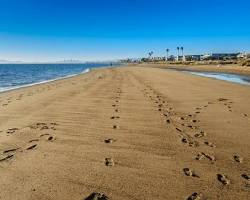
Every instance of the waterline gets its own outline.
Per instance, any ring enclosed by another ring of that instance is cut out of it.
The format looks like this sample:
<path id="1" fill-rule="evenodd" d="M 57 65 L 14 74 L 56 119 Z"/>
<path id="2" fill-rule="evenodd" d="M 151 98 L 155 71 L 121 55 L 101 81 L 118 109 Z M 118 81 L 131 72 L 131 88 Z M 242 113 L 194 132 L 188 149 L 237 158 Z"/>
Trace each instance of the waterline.
<path id="1" fill-rule="evenodd" d="M 30 84 L 21 85 L 19 86 L 7 87 L 1 88 L 0 86 L 0 93 L 9 91 L 18 89 L 23 88 L 30 87 L 36 85 L 38 85 L 51 82 L 64 79 L 76 76 L 82 74 L 88 73 L 91 70 L 88 68 L 82 71 L 82 72 L 77 74 L 73 74 L 57 78 L 43 81 L 38 82 Z"/>
<path id="2" fill-rule="evenodd" d="M 245 85 L 249 85 L 250 87 L 250 76 L 239 75 L 235 74 L 222 73 L 210 72 L 198 72 L 190 71 L 186 71 L 184 72 L 190 73 L 194 75 L 202 76 L 205 77 L 212 78 L 229 82 L 231 82 Z"/>

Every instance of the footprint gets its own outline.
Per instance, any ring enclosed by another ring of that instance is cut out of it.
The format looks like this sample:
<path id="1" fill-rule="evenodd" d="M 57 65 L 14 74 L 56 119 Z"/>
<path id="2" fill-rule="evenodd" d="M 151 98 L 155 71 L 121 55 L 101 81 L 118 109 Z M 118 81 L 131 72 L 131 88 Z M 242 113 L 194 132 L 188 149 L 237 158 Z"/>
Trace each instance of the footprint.
<path id="1" fill-rule="evenodd" d="M 233 157 L 236 162 L 241 163 L 243 162 L 243 158 L 237 155 L 236 155 Z"/>
<path id="2" fill-rule="evenodd" d="M 83 200 L 110 200 L 110 198 L 108 198 L 104 193 L 100 193 L 94 192 L 91 194 L 86 198 Z"/>
<path id="3" fill-rule="evenodd" d="M 201 152 L 202 153 L 198 153 L 198 155 L 194 158 L 197 160 L 201 160 L 206 158 L 210 160 L 211 161 L 215 161 L 216 160 L 214 156 Z"/>
<path id="4" fill-rule="evenodd" d="M 200 178 L 197 174 L 188 168 L 184 168 L 183 171 L 186 176 L 190 176 L 198 178 Z"/>
<path id="5" fill-rule="evenodd" d="M 116 141 L 112 139 L 111 139 L 107 139 L 106 138 L 105 143 L 112 143 Z"/>
<path id="6" fill-rule="evenodd" d="M 181 140 L 183 144 L 184 143 L 187 144 L 192 147 L 196 147 L 200 145 L 199 144 L 197 141 L 191 141 L 187 138 L 183 137 Z"/>
<path id="7" fill-rule="evenodd" d="M 40 139 L 33 139 L 29 141 L 29 143 L 36 142 L 40 141 L 38 140 Z"/>
<path id="8" fill-rule="evenodd" d="M 47 140 L 50 141 L 56 140 L 55 139 L 55 137 L 51 136 L 49 136 Z"/>
<path id="9" fill-rule="evenodd" d="M 114 162 L 112 158 L 105 158 L 105 165 L 110 167 L 114 166 Z"/>
<path id="10" fill-rule="evenodd" d="M 121 117 L 117 116 L 113 116 L 109 119 L 119 119 Z"/>
<path id="11" fill-rule="evenodd" d="M 199 131 L 201 132 L 194 135 L 196 138 L 200 138 L 205 136 L 207 135 L 203 132 L 205 131 Z"/>
<path id="12" fill-rule="evenodd" d="M 12 134 L 19 130 L 18 128 L 11 128 L 9 129 L 8 129 L 6 133 L 8 134 Z"/>
<path id="13" fill-rule="evenodd" d="M 15 154 L 10 154 L 12 155 L 8 155 L 0 159 L 0 162 L 5 161 L 12 158 L 14 155 Z"/>
<path id="14" fill-rule="evenodd" d="M 199 142 L 195 141 L 189 141 L 188 145 L 189 143 L 189 146 L 194 147 L 198 147 L 199 146 Z"/>
<path id="15" fill-rule="evenodd" d="M 193 129 L 197 129 L 197 127 L 191 125 L 187 125 L 188 128 Z"/>
<path id="16" fill-rule="evenodd" d="M 218 101 L 222 102 L 223 101 L 227 101 L 229 99 L 223 98 L 219 98 Z"/>
<path id="17" fill-rule="evenodd" d="M 203 143 L 210 147 L 217 147 L 211 143 L 211 142 L 206 141 Z"/>
<path id="18" fill-rule="evenodd" d="M 217 179 L 224 185 L 226 185 L 230 184 L 230 181 L 225 175 L 221 174 L 217 174 Z"/>
<path id="19" fill-rule="evenodd" d="M 49 134 L 47 133 L 45 134 L 41 134 L 40 137 L 47 136 L 49 136 Z"/>
<path id="20" fill-rule="evenodd" d="M 184 143 L 188 143 L 190 141 L 186 138 L 183 138 L 180 140 Z"/>
<path id="21" fill-rule="evenodd" d="M 243 174 L 241 175 L 242 177 L 243 178 L 247 180 L 250 180 L 250 176 L 246 174 Z"/>
<path id="22" fill-rule="evenodd" d="M 57 123 L 53 123 L 53 122 L 49 124 L 39 122 L 33 125 L 29 126 L 29 128 L 33 129 L 37 129 L 44 130 L 51 129 L 55 130 L 57 129 L 53 126 L 57 126 L 58 124 Z"/>
<path id="23" fill-rule="evenodd" d="M 21 148 L 14 148 L 12 149 L 11 149 L 3 151 L 4 155 L 6 153 L 12 152 L 16 152 L 15 151 Z"/>
<path id="24" fill-rule="evenodd" d="M 38 144 L 35 144 L 31 146 L 26 149 L 26 150 L 30 150 L 34 149 L 37 145 Z"/>
<path id="25" fill-rule="evenodd" d="M 46 125 L 43 126 L 39 129 L 42 130 L 46 130 L 50 128 Z"/>
<path id="26" fill-rule="evenodd" d="M 176 128 L 177 131 L 182 132 L 184 131 L 178 128 Z"/>
<path id="27" fill-rule="evenodd" d="M 202 194 L 194 192 L 193 194 L 189 196 L 186 200 L 201 200 L 203 196 Z"/>
<path id="28" fill-rule="evenodd" d="M 113 125 L 113 129 L 118 129 L 118 126 L 117 125 Z"/>

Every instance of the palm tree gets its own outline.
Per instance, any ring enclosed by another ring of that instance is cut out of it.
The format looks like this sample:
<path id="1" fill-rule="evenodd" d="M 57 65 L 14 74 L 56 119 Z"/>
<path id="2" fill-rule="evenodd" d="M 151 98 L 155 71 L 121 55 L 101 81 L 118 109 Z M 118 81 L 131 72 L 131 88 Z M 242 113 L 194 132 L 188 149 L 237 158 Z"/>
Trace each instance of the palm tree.
<path id="1" fill-rule="evenodd" d="M 178 54 L 177 59 L 178 61 L 179 59 L 179 55 L 180 47 L 177 47 Z"/>
<path id="2" fill-rule="evenodd" d="M 150 58 L 152 57 L 150 56 L 152 56 L 154 52 L 152 51 L 148 53 Z"/>
<path id="3" fill-rule="evenodd" d="M 167 55 L 167 59 L 166 59 L 168 62 L 168 55 L 170 50 L 168 49 L 166 49 Z"/>
<path id="4" fill-rule="evenodd" d="M 152 52 L 151 50 L 151 57 L 154 53 L 153 50 Z"/>
<path id="5" fill-rule="evenodd" d="M 179 48 L 181 49 L 182 55 L 182 61 L 184 61 L 184 47 Z"/>
<path id="6" fill-rule="evenodd" d="M 184 49 L 183 47 L 180 47 L 182 54 L 182 58 L 184 55 L 183 53 Z"/>

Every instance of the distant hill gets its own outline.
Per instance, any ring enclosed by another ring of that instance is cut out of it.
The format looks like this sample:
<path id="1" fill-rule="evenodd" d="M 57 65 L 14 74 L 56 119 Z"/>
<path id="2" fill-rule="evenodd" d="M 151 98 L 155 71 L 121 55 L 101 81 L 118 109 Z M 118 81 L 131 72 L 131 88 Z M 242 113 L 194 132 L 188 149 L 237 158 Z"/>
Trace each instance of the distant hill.
<path id="1" fill-rule="evenodd" d="M 1 65 L 2 64 L 6 64 L 11 63 L 9 64 L 14 63 L 22 63 L 22 61 L 12 61 L 1 59 L 0 60 Z"/>

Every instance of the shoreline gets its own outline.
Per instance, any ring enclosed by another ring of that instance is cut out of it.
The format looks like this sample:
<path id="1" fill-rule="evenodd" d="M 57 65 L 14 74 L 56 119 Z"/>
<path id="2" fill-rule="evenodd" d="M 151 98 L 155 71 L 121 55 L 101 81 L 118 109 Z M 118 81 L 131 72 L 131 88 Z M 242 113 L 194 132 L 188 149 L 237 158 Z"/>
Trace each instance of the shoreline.
<path id="1" fill-rule="evenodd" d="M 45 80 L 28 84 L 21 85 L 17 86 L 4 87 L 0 88 L 0 94 L 3 93 L 12 91 L 17 90 L 23 88 L 25 88 L 37 85 L 44 84 L 51 82 L 57 81 L 59 80 L 68 78 L 76 76 L 87 73 L 91 70 L 94 70 L 100 68 L 108 68 L 111 66 L 107 65 L 103 65 L 103 66 L 94 67 L 90 67 L 90 66 L 85 69 L 81 72 L 58 77 L 57 78 Z M 33 63 L 28 63 L 31 65 L 33 65 Z M 23 65 L 24 65 L 24 63 L 20 63 Z M 49 65 L 47 62 L 46 65 Z M 81 63 L 77 63 L 75 64 L 79 64 Z M 120 64 L 119 66 L 121 66 Z M 115 65 L 114 67 L 116 67 Z"/>
<path id="2" fill-rule="evenodd" d="M 3 93 L 4 93 L 17 90 L 24 88 L 26 88 L 34 86 L 48 83 L 57 81 L 73 77 L 78 76 L 82 74 L 88 73 L 91 69 L 89 68 L 88 68 L 82 72 L 78 74 L 67 75 L 67 76 L 55 78 L 55 79 L 46 80 L 39 82 L 23 85 L 17 86 L 15 86 L 9 89 L 4 90 L 0 90 L 0 94 Z M 91 68 L 93 69 L 95 68 Z"/>
<path id="3" fill-rule="evenodd" d="M 77 76 L 88 73 L 93 70 L 104 68 L 121 67 L 119 66 L 111 66 L 113 67 L 107 66 L 101 66 L 97 67 L 87 68 L 85 70 L 80 73 L 76 74 L 67 75 L 67 76 L 60 77 L 53 79 L 43 81 L 29 84 L 17 86 L 15 86 L 9 89 L 4 90 L 0 90 L 0 94 L 13 91 L 25 88 L 28 88 L 34 86 L 48 83 L 58 81 L 65 79 L 71 78 Z"/>
<path id="4" fill-rule="evenodd" d="M 1 170 L 0 195 L 4 200 L 35 199 L 41 200 L 48 199 L 55 200 L 86 199 L 95 192 L 103 193 L 111 199 L 120 200 L 143 199 L 188 199 L 194 194 L 210 199 L 230 200 L 237 199 L 247 200 L 249 196 L 249 182 L 246 178 L 249 174 L 250 167 L 249 150 L 250 109 L 249 105 L 250 93 L 249 87 L 218 80 L 213 80 L 178 72 L 171 70 L 164 70 L 153 66 L 144 67 L 140 66 L 118 67 L 95 68 L 87 73 L 42 84 L 19 89 L 0 94 L 0 164 Z M 225 184 L 219 177 L 225 177 Z"/>

